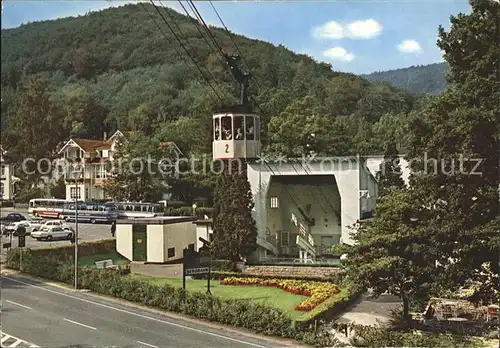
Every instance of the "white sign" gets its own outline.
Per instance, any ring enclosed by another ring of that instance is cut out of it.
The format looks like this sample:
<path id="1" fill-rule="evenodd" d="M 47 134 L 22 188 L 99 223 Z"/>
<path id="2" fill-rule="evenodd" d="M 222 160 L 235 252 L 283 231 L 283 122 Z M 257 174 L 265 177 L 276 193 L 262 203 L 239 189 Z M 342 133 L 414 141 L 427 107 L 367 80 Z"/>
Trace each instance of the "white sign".
<path id="1" fill-rule="evenodd" d="M 203 267 L 205 268 L 198 268 L 186 269 L 185 274 L 187 275 L 202 274 L 210 272 L 208 267 Z"/>

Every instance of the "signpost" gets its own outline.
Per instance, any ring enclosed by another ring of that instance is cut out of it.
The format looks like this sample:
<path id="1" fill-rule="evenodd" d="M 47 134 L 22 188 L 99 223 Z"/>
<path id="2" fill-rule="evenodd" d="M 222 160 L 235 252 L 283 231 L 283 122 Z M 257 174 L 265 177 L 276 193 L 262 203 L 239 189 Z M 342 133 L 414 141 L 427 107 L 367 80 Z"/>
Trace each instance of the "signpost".
<path id="1" fill-rule="evenodd" d="M 211 246 L 209 242 L 200 237 L 199 240 L 205 244 L 200 248 L 198 252 L 192 249 L 187 248 L 183 250 L 183 289 L 186 290 L 186 276 L 199 275 L 208 274 L 207 283 L 207 293 L 211 295 L 210 286 L 211 260 Z"/>
<path id="2" fill-rule="evenodd" d="M 22 259 L 23 249 L 25 246 L 26 231 L 25 227 L 21 226 L 19 226 L 17 230 L 18 241 L 18 245 L 20 254 L 20 265 L 19 270 L 22 271 Z"/>

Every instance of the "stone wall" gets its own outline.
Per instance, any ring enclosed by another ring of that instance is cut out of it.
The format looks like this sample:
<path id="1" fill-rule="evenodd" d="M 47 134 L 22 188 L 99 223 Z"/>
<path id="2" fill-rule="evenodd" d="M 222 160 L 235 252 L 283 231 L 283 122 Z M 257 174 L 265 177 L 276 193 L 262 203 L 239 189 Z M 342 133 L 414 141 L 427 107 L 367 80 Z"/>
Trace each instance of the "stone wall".
<path id="1" fill-rule="evenodd" d="M 305 267 L 283 266 L 248 266 L 244 268 L 243 273 L 249 274 L 262 275 L 289 276 L 289 275 L 298 276 L 328 276 L 339 272 L 343 269 L 332 267 Z"/>

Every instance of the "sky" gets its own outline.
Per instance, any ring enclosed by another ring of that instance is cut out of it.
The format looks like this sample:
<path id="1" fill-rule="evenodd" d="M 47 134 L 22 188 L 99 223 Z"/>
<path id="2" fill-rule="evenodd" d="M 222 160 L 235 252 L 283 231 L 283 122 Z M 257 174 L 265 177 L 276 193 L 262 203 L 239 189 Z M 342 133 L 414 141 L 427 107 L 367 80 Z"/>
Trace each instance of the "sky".
<path id="1" fill-rule="evenodd" d="M 449 28 L 449 16 L 461 13 L 471 13 L 467 0 L 404 0 L 382 1 L 371 0 L 291 1 L 264 1 L 212 1 L 225 24 L 232 32 L 282 45 L 296 52 L 310 55 L 316 60 L 331 63 L 334 70 L 359 74 L 402 68 L 414 65 L 424 65 L 442 61 L 442 53 L 436 45 L 438 25 Z M 25 1 L 5 0 L 2 3 L 2 29 L 17 27 L 23 23 L 81 15 L 113 6 L 115 7 L 136 1 L 51 1 L 29 0 Z M 195 1 L 196 6 L 207 23 L 217 26 L 222 26 L 208 1 Z M 163 1 L 163 4 L 183 13 L 178 1 Z"/>

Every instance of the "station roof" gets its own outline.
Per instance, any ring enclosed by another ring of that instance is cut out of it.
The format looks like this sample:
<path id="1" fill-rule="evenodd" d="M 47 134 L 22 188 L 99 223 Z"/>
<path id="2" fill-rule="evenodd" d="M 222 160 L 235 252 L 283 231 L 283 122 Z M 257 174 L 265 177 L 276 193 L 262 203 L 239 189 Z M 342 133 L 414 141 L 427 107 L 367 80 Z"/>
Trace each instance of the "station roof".
<path id="1" fill-rule="evenodd" d="M 245 114 L 250 113 L 250 114 L 254 113 L 254 112 L 251 107 L 251 106 L 238 105 L 234 105 L 232 106 L 225 106 L 221 108 L 214 113 L 215 114 L 228 113 L 243 113 Z"/>
<path id="2" fill-rule="evenodd" d="M 197 217 L 189 216 L 156 216 L 158 217 L 142 218 L 120 219 L 116 220 L 116 223 L 122 225 L 128 224 L 131 225 L 163 225 L 179 223 L 188 222 L 193 222 L 199 219 Z"/>

